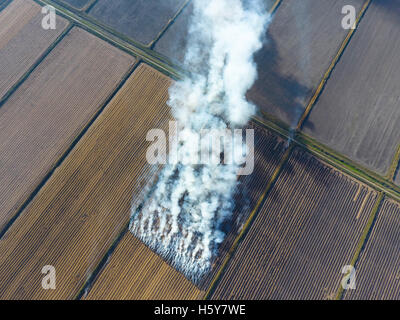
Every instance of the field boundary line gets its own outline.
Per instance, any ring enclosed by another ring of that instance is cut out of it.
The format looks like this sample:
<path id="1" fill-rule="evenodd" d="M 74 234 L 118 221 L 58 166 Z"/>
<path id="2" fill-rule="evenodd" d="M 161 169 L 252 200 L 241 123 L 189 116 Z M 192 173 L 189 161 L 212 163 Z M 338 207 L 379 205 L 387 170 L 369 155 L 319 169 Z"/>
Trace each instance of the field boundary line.
<path id="1" fill-rule="evenodd" d="M 192 0 L 186 0 L 184 4 L 182 5 L 171 19 L 169 19 L 164 27 L 148 45 L 148 47 L 152 50 L 153 50 L 155 45 L 170 27 L 171 26 L 175 23 L 176 19 L 179 17 Z"/>
<path id="2" fill-rule="evenodd" d="M 92 288 L 98 278 L 107 265 L 112 255 L 123 238 L 128 232 L 129 228 L 129 221 L 123 228 L 119 235 L 115 239 L 98 264 L 94 270 L 90 275 L 82 286 L 73 300 L 80 300 L 83 298 L 85 298 Z"/>
<path id="3" fill-rule="evenodd" d="M 82 8 L 81 11 L 85 13 L 88 13 L 92 8 L 99 0 L 90 0 L 87 5 Z"/>
<path id="4" fill-rule="evenodd" d="M 140 64 L 142 62 L 140 60 L 136 60 L 130 68 L 121 79 L 121 80 L 113 91 L 111 91 L 109 95 L 100 106 L 99 108 L 88 122 L 84 126 L 82 129 L 58 159 L 53 166 L 51 166 L 46 174 L 37 186 L 33 190 L 25 201 L 20 205 L 15 214 L 0 231 L 0 239 L 2 238 L 26 208 L 33 200 L 40 191 L 45 185 L 57 169 L 62 165 L 64 161 L 86 133 L 92 125 L 98 118 L 102 113 L 109 103 L 115 96 L 134 72 Z"/>
<path id="5" fill-rule="evenodd" d="M 25 81 L 45 59 L 51 52 L 63 39 L 71 30 L 73 26 L 71 22 L 67 20 L 67 24 L 64 31 L 59 35 L 41 55 L 37 58 L 33 64 L 18 80 L 4 95 L 4 96 L 0 98 L 0 109 L 10 97 Z"/>
<path id="6" fill-rule="evenodd" d="M 320 83 L 298 122 L 296 130 L 299 131 L 301 130 L 305 122 L 312 110 L 316 102 L 322 93 L 324 88 L 334 69 L 337 64 L 342 56 L 350 41 L 360 24 L 360 23 L 372 1 L 373 0 L 366 0 L 366 1 L 360 11 L 355 24 L 355 28 L 350 30 L 341 45 L 336 55 L 333 59 L 330 65 L 324 75 Z"/>
<path id="7" fill-rule="evenodd" d="M 380 192 L 378 196 L 369 218 L 367 224 L 364 229 L 359 241 L 354 255 L 350 265 L 353 266 L 356 270 L 356 266 L 363 251 L 368 241 L 374 226 L 381 207 L 384 201 L 385 197 L 384 193 Z M 336 300 L 342 300 L 344 297 L 345 291 L 341 285 L 340 285 L 336 296 Z"/>
<path id="8" fill-rule="evenodd" d="M 400 165 L 400 143 L 397 148 L 396 152 L 394 156 L 386 178 L 393 182 L 395 181 L 396 175 L 399 169 Z"/>
<path id="9" fill-rule="evenodd" d="M 245 237 L 263 204 L 272 188 L 279 177 L 285 166 L 294 148 L 291 144 L 286 150 L 279 165 L 275 170 L 270 179 L 262 195 L 259 197 L 255 207 L 254 207 L 249 216 L 228 252 L 223 262 L 214 278 L 210 284 L 209 287 L 204 296 L 204 300 L 209 299 L 215 290 L 231 259 L 235 253 L 240 243 Z"/>

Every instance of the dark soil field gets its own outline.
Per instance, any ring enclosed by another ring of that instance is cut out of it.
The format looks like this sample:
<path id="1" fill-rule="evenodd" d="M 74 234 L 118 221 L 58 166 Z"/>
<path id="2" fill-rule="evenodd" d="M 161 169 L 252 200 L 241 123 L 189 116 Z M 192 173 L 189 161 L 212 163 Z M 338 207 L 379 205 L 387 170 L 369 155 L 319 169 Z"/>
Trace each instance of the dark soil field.
<path id="1" fill-rule="evenodd" d="M 151 1 L 145 0 L 99 0 L 92 8 L 89 12 L 90 15 L 119 32 L 131 38 L 144 44 L 148 44 L 153 41 L 166 25 L 170 19 L 172 19 L 186 1 L 187 0 L 155 0 Z"/>
<path id="2" fill-rule="evenodd" d="M 73 28 L 23 83 L 0 108 L 0 231 L 7 224 L 47 174 L 85 126 L 106 101 L 108 97 L 117 87 L 134 62 L 133 58 L 86 32 L 81 29 Z"/>
<path id="3" fill-rule="evenodd" d="M 0 101 L 4 96 L 35 63 L 40 57 L 65 29 L 68 23 L 60 16 L 57 21 L 57 30 L 44 30 L 41 25 L 41 21 L 43 17 L 40 6 L 32 1 L 28 0 L 15 0 L 7 6 L 4 10 L 0 12 L 0 23 L 1 27 L 0 32 Z"/>
<path id="4" fill-rule="evenodd" d="M 173 63 L 183 65 L 184 59 L 187 42 L 189 23 L 190 17 L 194 8 L 190 3 L 180 14 L 175 21 L 155 44 L 154 50 L 162 54 L 171 60 Z"/>
<path id="5" fill-rule="evenodd" d="M 374 191 L 331 168 L 303 151 L 295 150 L 268 196 L 261 210 L 228 265 L 212 297 L 214 299 L 335 299 L 342 278 L 341 271 L 343 266 L 351 262 L 361 235 L 374 206 L 377 195 Z"/>
<path id="6" fill-rule="evenodd" d="M 345 299 L 369 300 L 400 300 L 400 253 L 399 247 L 400 239 L 400 205 L 386 198 L 381 208 L 369 239 L 359 261 L 356 266 L 356 289 L 347 291 L 345 295 Z"/>
<path id="7" fill-rule="evenodd" d="M 142 64 L 127 81 L 64 161 L 43 187 L 35 198 L 0 240 L 0 299 L 72 299 L 76 296 L 116 239 L 127 226 L 130 215 L 131 202 L 140 195 L 144 186 L 152 174 L 152 166 L 146 162 L 146 150 L 149 144 L 146 140 L 148 130 L 154 128 L 166 128 L 170 117 L 166 103 L 171 79 Z M 57 290 L 42 290 L 40 269 L 48 263 L 57 269 Z M 98 62 L 94 70 L 105 65 L 105 61 Z M 99 50 L 90 49 L 92 53 L 99 55 Z"/>
<path id="8" fill-rule="evenodd" d="M 266 43 L 262 50 L 256 54 L 256 61 L 258 66 L 259 78 L 248 94 L 249 99 L 253 101 L 260 109 L 292 126 L 296 126 L 299 119 L 334 57 L 337 53 L 348 32 L 341 27 L 342 15 L 341 10 L 344 5 L 351 4 L 359 10 L 365 0 L 340 0 L 336 1 L 326 0 L 320 0 L 316 6 L 314 0 L 299 1 L 295 0 L 284 0 L 278 9 L 266 37 Z M 155 50 L 168 57 L 175 63 L 182 63 L 184 55 L 191 6 L 188 6 L 155 45 Z M 267 7 L 272 7 L 274 1 L 267 1 Z"/>
<path id="9" fill-rule="evenodd" d="M 342 28 L 341 23 L 343 16 L 340 11 L 344 5 L 352 4 L 359 10 L 365 0 L 319 0 L 317 6 L 315 0 L 284 0 L 278 9 L 267 33 L 266 44 L 262 50 L 256 55 L 256 61 L 258 65 L 259 78 L 248 94 L 249 98 L 263 111 L 295 127 L 303 112 L 340 47 L 348 32 Z"/>
<path id="10" fill-rule="evenodd" d="M 400 141 L 400 132 L 399 128 L 400 118 L 400 65 L 399 61 L 400 43 L 400 5 L 399 1 L 382 0 L 373 1 L 359 27 L 339 63 L 336 67 L 324 91 L 305 124 L 305 132 L 370 169 L 383 175 L 387 173 Z"/>

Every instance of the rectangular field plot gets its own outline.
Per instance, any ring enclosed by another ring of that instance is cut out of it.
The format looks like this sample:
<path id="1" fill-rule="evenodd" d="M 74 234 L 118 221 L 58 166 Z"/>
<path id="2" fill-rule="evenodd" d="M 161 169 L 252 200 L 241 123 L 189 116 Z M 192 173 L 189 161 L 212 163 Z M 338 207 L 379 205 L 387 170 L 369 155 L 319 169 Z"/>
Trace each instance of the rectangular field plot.
<path id="1" fill-rule="evenodd" d="M 146 45 L 152 42 L 184 4 L 188 0 L 154 0 L 150 1 L 146 0 L 100 0 L 89 10 L 89 15 L 122 34 L 140 42 Z"/>
<path id="2" fill-rule="evenodd" d="M 400 300 L 400 204 L 390 200 L 386 199 L 378 212 L 378 216 L 366 245 L 356 266 L 356 289 L 346 291 L 345 295 L 345 299 L 371 300 Z"/>
<path id="3" fill-rule="evenodd" d="M 253 101 L 261 110 L 283 121 L 292 126 L 296 126 L 307 105 L 349 31 L 342 29 L 341 22 L 343 18 L 341 12 L 343 5 L 353 5 L 358 11 L 365 0 L 339 0 L 335 1 L 329 0 L 284 0 L 277 10 L 266 36 L 266 44 L 263 49 L 256 54 L 256 60 L 259 75 L 258 79 L 248 94 L 249 99 Z"/>
<path id="4" fill-rule="evenodd" d="M 211 272 L 199 283 L 197 287 L 168 265 L 164 260 L 142 244 L 131 245 L 138 242 L 132 234 L 126 235 L 113 254 L 110 261 L 94 285 L 88 296 L 88 299 L 198 299 L 203 295 L 225 258 L 234 241 L 267 185 L 271 177 L 281 160 L 286 142 L 253 123 L 248 126 L 255 130 L 255 166 L 253 174 L 241 177 L 239 188 L 235 200 L 236 206 L 231 220 L 226 222 L 225 231 L 227 235 L 219 249 L 218 255 L 213 264 Z M 147 256 L 139 258 L 141 254 Z M 148 258 L 150 262 L 145 262 Z M 122 286 L 120 280 L 124 282 Z"/>
<path id="5" fill-rule="evenodd" d="M 387 173 L 400 141 L 400 130 L 398 130 L 400 121 L 400 65 L 398 57 L 400 50 L 400 5 L 398 1 L 383 0 L 373 1 L 360 24 L 343 56 L 333 72 L 324 91 L 305 124 L 304 132 L 315 138 L 367 167 L 383 175 Z"/>
<path id="6" fill-rule="evenodd" d="M 166 104 L 171 79 L 142 64 L 135 71 L 44 186 L 26 209 L 10 228 L 0 241 L 0 299 L 63 299 L 72 298 L 76 296 L 115 240 L 129 222 L 131 202 L 136 199 L 152 174 L 151 167 L 146 160 L 146 150 L 150 143 L 145 140 L 148 129 L 168 127 L 169 109 Z M 44 265 L 53 265 L 57 270 L 57 290 L 43 290 L 41 286 L 42 276 L 40 271 Z M 99 56 L 99 50 L 92 51 Z"/>
<path id="7" fill-rule="evenodd" d="M 102 106 L 110 95 L 118 86 L 133 64 L 134 59 L 103 41 L 80 29 L 74 28 L 63 39 L 0 108 L 0 231 L 5 226 L 57 162 L 85 126 Z"/>
<path id="8" fill-rule="evenodd" d="M 14 0 L 4 9 L 0 13 L 0 102 L 5 95 L 29 70 L 66 28 L 67 24 L 65 19 L 58 17 L 56 30 L 44 30 L 42 27 L 42 21 L 43 17 L 40 6 L 31 0 Z"/>
<path id="9" fill-rule="evenodd" d="M 376 201 L 377 194 L 367 187 L 353 180 L 302 151 L 295 149 L 245 237 L 238 247 L 221 278 L 213 294 L 212 299 L 330 299 L 335 297 L 342 278 L 341 270 L 343 266 L 351 262 L 361 235 Z"/>
<path id="10" fill-rule="evenodd" d="M 121 300 L 174 299 L 201 299 L 205 293 L 200 290 L 180 273 L 166 263 L 162 258 L 157 255 L 136 238 L 128 231 L 119 244 L 106 267 L 95 282 L 86 299 L 93 300 L 91 299 L 109 300 L 114 299 Z"/>

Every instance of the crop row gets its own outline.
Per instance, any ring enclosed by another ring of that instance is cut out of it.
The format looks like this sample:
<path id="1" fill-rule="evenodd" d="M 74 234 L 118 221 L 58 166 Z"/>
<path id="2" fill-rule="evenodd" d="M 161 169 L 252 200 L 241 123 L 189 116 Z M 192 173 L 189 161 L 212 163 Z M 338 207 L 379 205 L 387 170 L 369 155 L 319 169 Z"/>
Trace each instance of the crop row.
<path id="1" fill-rule="evenodd" d="M 0 12 L 0 25 L 2 26 L 0 32 L 0 102 L 6 94 L 29 70 L 41 56 L 45 53 L 48 48 L 66 28 L 67 24 L 66 20 L 60 17 L 57 21 L 57 26 L 56 30 L 44 30 L 41 23 L 43 16 L 40 10 L 40 6 L 30 0 L 14 0 L 5 9 Z"/>
<path id="2" fill-rule="evenodd" d="M 110 95 L 114 91 L 133 64 L 134 59 L 81 29 L 73 28 L 0 108 L 0 222 L 0 230 L 18 213 L 19 209 L 54 166 L 85 126 L 101 108 Z"/>
<path id="3" fill-rule="evenodd" d="M 343 267 L 351 262 L 358 243 L 373 207 L 377 196 L 376 192 L 346 176 L 299 149 L 295 149 L 270 193 L 243 241 L 239 246 L 217 285 L 212 298 L 219 299 L 334 299 L 343 275 L 341 273 Z"/>

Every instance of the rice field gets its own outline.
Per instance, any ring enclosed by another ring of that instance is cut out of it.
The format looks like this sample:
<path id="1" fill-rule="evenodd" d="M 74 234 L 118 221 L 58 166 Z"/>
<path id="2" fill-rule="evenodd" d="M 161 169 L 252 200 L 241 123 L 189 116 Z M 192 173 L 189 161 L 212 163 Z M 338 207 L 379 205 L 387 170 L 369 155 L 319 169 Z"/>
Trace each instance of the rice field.
<path id="1" fill-rule="evenodd" d="M 117 247 L 106 267 L 95 282 L 86 299 L 93 300 L 149 300 L 183 300 L 202 299 L 205 292 L 200 290 L 180 273 L 166 263 L 162 258 L 157 255 L 136 238 L 128 231 Z"/>
<path id="2" fill-rule="evenodd" d="M 180 273 L 168 265 L 168 263 L 145 246 L 129 232 L 118 245 L 110 260 L 96 281 L 87 298 L 92 299 L 200 299 L 209 286 L 211 281 L 220 267 L 234 241 L 264 190 L 283 155 L 285 142 L 253 122 L 247 127 L 255 130 L 255 168 L 253 174 L 240 177 L 240 183 L 235 200 L 235 209 L 231 221 L 226 222 L 225 231 L 227 235 L 219 250 L 211 272 L 195 286 Z"/>
<path id="3" fill-rule="evenodd" d="M 146 139 L 147 131 L 151 128 L 158 128 L 167 125 L 169 110 L 166 105 L 168 94 L 167 90 L 171 83 L 170 79 L 147 66 L 140 65 L 60 166 L 25 210 L 0 240 L 0 299 L 70 299 L 76 296 L 120 233 L 126 228 L 129 220 L 131 203 L 140 195 L 142 189 L 152 175 L 153 168 L 147 163 L 145 156 L 149 143 Z M 42 275 L 40 271 L 44 265 L 53 265 L 57 271 L 57 290 L 43 290 L 41 286 Z"/>
<path id="4" fill-rule="evenodd" d="M 41 23 L 43 17 L 40 6 L 31 0 L 14 0 L 4 9 L 0 13 L 0 25 L 2 26 L 0 30 L 0 104 L 2 99 L 35 64 L 51 45 L 62 33 L 66 29 L 67 21 L 61 17 L 57 20 L 57 26 L 56 30 L 43 30 Z"/>
<path id="5" fill-rule="evenodd" d="M 155 0 L 151 1 L 145 0 L 113 0 L 111 5 L 110 0 L 98 0 L 89 12 L 89 15 L 104 24 L 112 28 L 121 34 L 146 45 L 151 43 L 184 4 L 187 0 Z"/>
<path id="6" fill-rule="evenodd" d="M 258 79 L 248 94 L 248 98 L 252 101 L 265 113 L 284 122 L 289 125 L 295 127 L 328 68 L 338 51 L 348 32 L 341 27 L 343 16 L 341 12 L 343 5 L 353 5 L 358 12 L 361 8 L 365 0 L 339 0 L 335 1 L 329 0 L 306 0 L 302 1 L 292 0 L 284 0 L 276 11 L 275 16 L 269 27 L 266 37 L 266 43 L 261 51 L 256 54 L 256 62 L 258 66 Z"/>
<path id="7" fill-rule="evenodd" d="M 362 233 L 373 208 L 377 197 L 376 192 L 339 172 L 299 149 L 295 149 L 242 242 L 239 245 L 215 289 L 211 298 L 216 299 L 331 299 L 335 298 L 343 276 L 341 273 L 342 267 L 351 262 Z"/>
<path id="8" fill-rule="evenodd" d="M 369 238 L 359 260 L 356 265 L 356 288 L 353 290 L 347 290 L 344 296 L 345 299 L 370 300 L 400 300 L 400 249 L 399 245 L 400 241 L 400 204 L 389 199 L 385 199 L 381 207 Z"/>
<path id="9" fill-rule="evenodd" d="M 20 208 L 44 178 L 56 164 L 58 160 L 70 146 L 85 126 L 101 108 L 111 94 L 117 87 L 134 63 L 134 59 L 103 41 L 78 28 L 73 28 L 0 108 L 0 231 L 17 214 Z"/>
<path id="10" fill-rule="evenodd" d="M 400 89 L 400 64 L 398 60 L 398 54 L 400 50 L 400 23 L 398 18 L 400 13 L 400 5 L 398 1 L 383 0 L 373 1 L 366 13 L 343 56 L 333 72 L 320 99 L 314 107 L 305 125 L 304 132 L 332 148 L 342 153 L 366 167 L 382 175 L 387 173 L 400 141 L 400 133 L 398 126 L 400 119 L 400 101 L 398 93 Z"/>
<path id="11" fill-rule="evenodd" d="M 211 271 L 196 283 L 190 281 L 164 258 L 150 249 L 127 229 L 132 207 L 141 202 L 158 175 L 160 167 L 151 165 L 146 160 L 148 130 L 156 128 L 167 129 L 171 116 L 167 101 L 172 79 L 133 57 L 146 45 L 150 63 L 160 70 L 174 69 L 165 60 L 182 65 L 188 34 L 189 17 L 193 9 L 190 3 L 172 24 L 172 19 L 188 0 L 54 0 L 80 16 L 74 25 L 57 15 L 57 30 L 42 30 L 41 6 L 33 0 L 0 0 L 0 173 L 0 299 L 179 299 L 336 299 L 344 276 L 341 269 L 356 259 L 356 289 L 343 292 L 342 299 L 400 299 L 399 243 L 400 239 L 400 204 L 388 198 L 380 202 L 388 186 L 377 180 L 382 194 L 316 158 L 299 146 L 289 149 L 286 141 L 254 119 L 246 127 L 255 130 L 255 168 L 251 175 L 238 177 L 239 185 L 235 194 L 233 216 L 222 226 L 226 236 L 214 256 Z M 400 139 L 396 124 L 400 121 L 396 57 L 400 51 L 399 32 L 400 5 L 393 0 L 373 1 L 334 69 L 304 126 L 305 133 L 381 175 L 387 173 Z M 284 122 L 294 128 L 349 32 L 341 27 L 343 5 L 354 5 L 358 12 L 366 0 L 282 0 L 266 36 L 266 43 L 256 56 L 259 78 L 247 95 L 260 109 L 260 114 L 271 120 L 273 130 Z M 57 290 L 43 290 L 41 268 L 50 264 L 56 268 Z M 126 53 L 115 46 L 132 39 Z M 95 30 L 97 24 L 109 31 L 112 37 Z M 379 209 L 365 241 L 373 214 Z M 396 172 L 395 183 L 400 185 L 400 172 Z M 88 32 L 78 27 L 79 23 L 92 31 Z M 275 0 L 264 0 L 269 8 Z M 82 12 L 90 7 L 88 15 Z"/>

